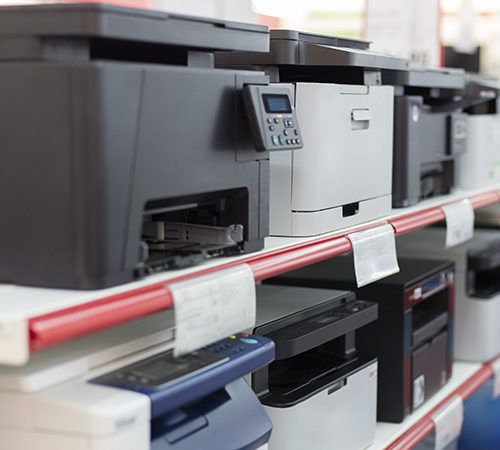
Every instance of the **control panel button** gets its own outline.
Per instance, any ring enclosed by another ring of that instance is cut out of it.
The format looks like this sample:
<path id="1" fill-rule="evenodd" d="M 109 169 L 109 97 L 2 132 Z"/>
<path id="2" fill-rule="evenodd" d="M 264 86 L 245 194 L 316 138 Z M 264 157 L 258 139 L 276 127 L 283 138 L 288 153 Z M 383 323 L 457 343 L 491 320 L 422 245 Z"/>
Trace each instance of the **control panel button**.
<path id="1" fill-rule="evenodd" d="M 276 130 L 275 129 L 275 126 L 271 125 L 270 127 L 269 125 L 269 130 L 272 131 Z"/>
<path id="2" fill-rule="evenodd" d="M 280 145 L 279 144 L 279 141 L 278 136 L 274 135 L 272 137 L 273 144 L 276 146 Z"/>
<path id="3" fill-rule="evenodd" d="M 285 143 L 285 139 L 283 135 L 279 135 L 279 141 L 281 145 L 285 145 L 286 141 Z"/>
<path id="4" fill-rule="evenodd" d="M 258 341 L 256 339 L 248 338 L 242 338 L 241 341 L 248 344 L 258 344 Z"/>
<path id="5" fill-rule="evenodd" d="M 278 118 L 275 118 L 274 121 L 277 125 L 280 121 Z"/>
<path id="6" fill-rule="evenodd" d="M 289 128 L 293 128 L 294 127 L 294 123 L 292 119 L 284 119 L 284 123 L 285 127 Z"/>
<path id="7" fill-rule="evenodd" d="M 297 129 L 295 129 L 294 132 L 295 135 L 297 136 L 299 134 Z"/>
<path id="8" fill-rule="evenodd" d="M 273 119 L 272 118 L 268 118 L 267 121 L 269 123 L 273 123 Z"/>
<path id="9" fill-rule="evenodd" d="M 284 133 L 285 136 L 288 136 L 289 134 L 289 130 L 287 130 L 285 129 L 283 133 Z"/>
<path id="10" fill-rule="evenodd" d="M 301 144 L 301 140 L 300 139 L 296 139 L 296 143 L 299 144 Z"/>

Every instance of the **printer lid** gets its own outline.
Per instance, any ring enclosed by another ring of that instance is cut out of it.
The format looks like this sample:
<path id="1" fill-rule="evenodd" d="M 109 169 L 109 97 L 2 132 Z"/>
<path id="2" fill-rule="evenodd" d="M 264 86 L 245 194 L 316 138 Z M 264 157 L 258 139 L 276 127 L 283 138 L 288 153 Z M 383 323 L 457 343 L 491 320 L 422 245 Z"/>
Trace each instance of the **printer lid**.
<path id="1" fill-rule="evenodd" d="M 458 68 L 443 68 L 422 66 L 411 64 L 408 71 L 383 71 L 383 84 L 401 85 L 406 86 L 429 88 L 462 89 L 465 87 L 465 82 L 466 78 L 464 69 Z"/>
<path id="2" fill-rule="evenodd" d="M 32 37 L 49 38 L 102 38 L 153 43 L 214 51 L 255 51 L 264 52 L 269 50 L 269 35 L 267 26 L 195 17 L 105 4 L 89 3 L 55 3 L 53 4 L 13 6 L 3 6 L 0 10 L 0 38 L 28 38 Z M 0 45 L 1 54 L 3 45 Z"/>
<path id="3" fill-rule="evenodd" d="M 352 301 L 356 298 L 354 292 L 340 290 L 285 286 L 266 284 L 256 285 L 257 301 L 257 314 L 254 332 L 266 334 L 322 313 L 331 309 L 339 305 L 343 302 Z"/>
<path id="4" fill-rule="evenodd" d="M 369 50 L 369 41 L 364 41 L 302 32 L 294 30 L 270 30 L 270 52 L 263 54 L 244 54 L 220 55 L 217 60 L 218 64 L 269 65 L 277 66 L 282 65 L 314 66 L 359 67 L 371 69 L 408 70 L 409 64 L 408 60 L 391 55 L 374 52 Z"/>

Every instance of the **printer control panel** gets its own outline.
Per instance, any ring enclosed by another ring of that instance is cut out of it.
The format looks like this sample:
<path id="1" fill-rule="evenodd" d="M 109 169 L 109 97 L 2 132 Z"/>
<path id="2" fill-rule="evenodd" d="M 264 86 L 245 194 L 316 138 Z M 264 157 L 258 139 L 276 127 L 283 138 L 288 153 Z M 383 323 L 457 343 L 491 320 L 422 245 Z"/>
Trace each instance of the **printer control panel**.
<path id="1" fill-rule="evenodd" d="M 297 118 L 293 106 L 290 90 L 284 87 L 255 85 L 246 85 L 243 89 L 243 99 L 245 110 L 249 120 L 257 149 L 262 151 L 267 150 L 284 150 L 299 149 L 303 147 L 303 142 Z"/>
<path id="2" fill-rule="evenodd" d="M 264 347 L 274 347 L 271 340 L 265 337 L 249 335 L 244 333 L 240 333 L 226 338 L 201 349 L 179 357 L 174 357 L 171 350 L 122 368 L 91 380 L 92 383 L 102 384 L 135 390 L 161 390 L 208 371 L 229 362 L 234 362 L 239 359 L 252 358 L 253 353 L 258 354 L 260 349 Z M 248 372 L 243 371 L 242 376 Z"/>

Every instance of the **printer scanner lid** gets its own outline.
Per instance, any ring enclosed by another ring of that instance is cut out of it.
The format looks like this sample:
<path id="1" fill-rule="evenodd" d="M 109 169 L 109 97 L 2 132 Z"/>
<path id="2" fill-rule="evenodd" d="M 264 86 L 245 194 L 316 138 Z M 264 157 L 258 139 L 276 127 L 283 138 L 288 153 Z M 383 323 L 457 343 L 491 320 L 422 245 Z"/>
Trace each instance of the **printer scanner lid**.
<path id="1" fill-rule="evenodd" d="M 399 85 L 406 86 L 429 88 L 464 89 L 466 79 L 464 69 L 458 68 L 443 68 L 423 66 L 411 64 L 408 71 L 383 71 L 383 84 Z"/>
<path id="2" fill-rule="evenodd" d="M 160 44 L 212 51 L 269 51 L 269 34 L 266 26 L 203 18 L 112 5 L 92 3 L 57 3 L 38 5 L 4 6 L 0 10 L 0 60 L 5 52 L 10 53 L 13 48 L 39 46 L 32 38 L 102 38 Z"/>
<path id="3" fill-rule="evenodd" d="M 241 54 L 217 55 L 217 64 L 272 65 L 278 66 L 283 65 L 314 66 L 359 67 L 371 69 L 408 70 L 409 64 L 408 60 L 391 55 L 374 52 L 369 50 L 369 42 L 365 41 L 290 30 L 270 30 L 270 52 L 263 54 Z"/>

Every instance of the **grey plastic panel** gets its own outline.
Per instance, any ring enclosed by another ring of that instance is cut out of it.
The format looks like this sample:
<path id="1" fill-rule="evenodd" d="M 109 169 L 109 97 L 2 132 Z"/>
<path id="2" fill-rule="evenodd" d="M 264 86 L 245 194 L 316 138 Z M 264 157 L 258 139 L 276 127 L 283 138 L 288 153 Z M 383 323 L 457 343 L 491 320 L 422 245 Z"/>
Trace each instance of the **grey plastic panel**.
<path id="1" fill-rule="evenodd" d="M 75 3 L 77 4 L 55 4 L 2 7 L 0 11 L 0 37 L 20 37 L 39 36 L 44 38 L 51 37 L 97 37 L 137 41 L 205 49 L 251 51 L 267 51 L 269 47 L 269 36 L 267 27 L 257 25 L 179 15 L 103 4 Z"/>

